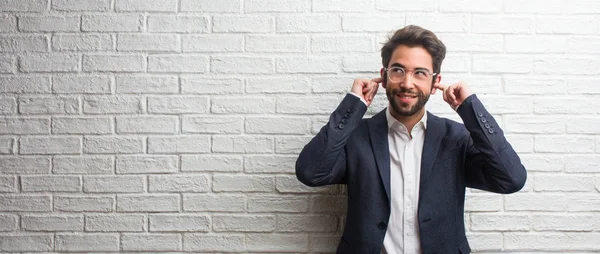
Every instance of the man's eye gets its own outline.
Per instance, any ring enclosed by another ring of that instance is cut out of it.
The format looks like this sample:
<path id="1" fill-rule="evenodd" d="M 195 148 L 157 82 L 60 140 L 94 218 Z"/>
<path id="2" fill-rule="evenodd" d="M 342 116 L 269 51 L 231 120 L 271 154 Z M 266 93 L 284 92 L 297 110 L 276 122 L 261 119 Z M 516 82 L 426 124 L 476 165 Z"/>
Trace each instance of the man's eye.
<path id="1" fill-rule="evenodd" d="M 392 72 L 397 73 L 403 73 L 404 71 L 402 69 L 398 68 L 394 68 L 390 70 L 392 70 Z"/>
<path id="2" fill-rule="evenodd" d="M 428 73 L 424 71 L 420 70 L 416 70 L 418 71 L 415 71 L 415 74 L 422 76 L 428 76 Z"/>

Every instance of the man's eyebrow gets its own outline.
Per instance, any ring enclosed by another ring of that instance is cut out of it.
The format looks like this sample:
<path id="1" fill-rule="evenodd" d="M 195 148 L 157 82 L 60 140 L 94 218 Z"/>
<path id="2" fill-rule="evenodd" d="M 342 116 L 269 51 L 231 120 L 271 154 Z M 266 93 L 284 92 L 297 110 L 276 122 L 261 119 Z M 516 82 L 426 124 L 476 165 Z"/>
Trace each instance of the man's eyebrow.
<path id="1" fill-rule="evenodd" d="M 404 66 L 398 63 L 394 63 L 390 66 L 393 67 L 397 67 L 406 68 Z"/>
<path id="2" fill-rule="evenodd" d="M 406 69 L 406 67 L 399 63 L 394 63 L 390 66 L 393 67 L 400 67 Z M 429 72 L 431 72 L 428 68 L 422 67 L 417 67 L 413 69 L 416 70 L 425 70 Z"/>

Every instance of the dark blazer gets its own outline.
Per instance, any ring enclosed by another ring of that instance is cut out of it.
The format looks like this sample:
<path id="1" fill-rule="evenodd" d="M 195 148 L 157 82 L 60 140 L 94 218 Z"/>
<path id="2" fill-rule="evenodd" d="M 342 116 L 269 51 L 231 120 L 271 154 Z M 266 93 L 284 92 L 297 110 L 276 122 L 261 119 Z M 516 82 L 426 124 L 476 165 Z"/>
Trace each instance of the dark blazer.
<path id="1" fill-rule="evenodd" d="M 476 96 L 471 94 L 457 110 L 465 125 L 428 113 L 427 125 L 422 156 L 419 189 L 418 218 L 421 245 L 423 253 L 467 253 L 471 251 L 465 234 L 464 219 L 465 188 L 469 187 L 499 193 L 512 193 L 521 189 L 525 183 L 527 173 L 518 156 L 505 138 L 501 129 Z M 390 173 L 390 159 L 387 135 L 388 129 L 385 110 L 368 119 L 362 119 L 367 108 L 356 96 L 347 95 L 330 117 L 329 121 L 311 141 L 302 150 L 296 162 L 296 175 L 301 182 L 309 186 L 319 186 L 333 184 L 347 184 L 348 201 L 346 222 L 343 234 L 336 253 L 380 253 L 385 235 L 390 214 Z"/>

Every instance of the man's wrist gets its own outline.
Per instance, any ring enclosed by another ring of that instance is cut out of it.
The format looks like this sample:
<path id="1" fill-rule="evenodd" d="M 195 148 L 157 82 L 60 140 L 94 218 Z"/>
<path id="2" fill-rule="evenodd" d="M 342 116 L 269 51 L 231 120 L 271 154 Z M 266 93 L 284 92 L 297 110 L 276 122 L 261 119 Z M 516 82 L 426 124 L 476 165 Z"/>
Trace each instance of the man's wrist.
<path id="1" fill-rule="evenodd" d="M 359 98 L 365 105 L 366 106 L 368 106 L 367 102 L 361 97 L 355 93 L 351 91 L 347 93 L 355 96 Z"/>

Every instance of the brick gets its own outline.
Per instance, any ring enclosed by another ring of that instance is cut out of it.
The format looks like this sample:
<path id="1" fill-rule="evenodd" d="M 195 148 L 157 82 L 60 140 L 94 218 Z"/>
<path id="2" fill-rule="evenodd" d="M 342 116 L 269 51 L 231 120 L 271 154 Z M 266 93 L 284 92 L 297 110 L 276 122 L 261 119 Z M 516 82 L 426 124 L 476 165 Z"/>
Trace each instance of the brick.
<path id="1" fill-rule="evenodd" d="M 183 194 L 183 210 L 186 211 L 217 212 L 242 212 L 246 211 L 246 195 L 230 194 Z"/>
<path id="2" fill-rule="evenodd" d="M 30 234 L 20 233 L 18 234 L 0 234 L 0 251 L 5 251 L 13 253 L 15 252 L 26 251 L 40 252 L 43 251 L 53 251 L 53 234 Z M 5 1 L 0 2 L 0 9 L 4 8 L 1 6 Z"/>
<path id="3" fill-rule="evenodd" d="M 140 55 L 130 55 L 125 54 L 121 55 L 83 55 L 83 63 L 82 67 L 84 72 L 143 72 L 146 70 L 145 61 L 146 63 L 146 58 Z"/>
<path id="4" fill-rule="evenodd" d="M 150 231 L 153 232 L 208 232 L 211 227 L 211 222 L 208 216 L 202 215 L 194 215 L 178 214 L 176 215 L 150 215 L 149 218 Z"/>
<path id="5" fill-rule="evenodd" d="M 314 78 L 311 80 L 312 88 L 312 93 L 345 93 L 349 92 L 351 88 L 351 84 L 353 84 L 355 77 L 343 76 L 326 76 L 324 77 Z M 348 57 L 344 59 L 349 59 Z"/>
<path id="6" fill-rule="evenodd" d="M 100 34 L 57 34 L 52 37 L 52 49 L 59 51 L 108 51 L 113 49 L 113 44 L 112 39 L 110 35 Z"/>
<path id="7" fill-rule="evenodd" d="M 333 232 L 337 230 L 338 222 L 337 217 L 329 215 L 288 215 L 282 214 L 277 216 L 277 227 L 276 231 L 281 232 Z"/>
<path id="8" fill-rule="evenodd" d="M 532 215 L 533 228 L 537 231 L 592 231 L 594 228 L 594 217 L 589 215 L 551 215 L 546 214 L 542 215 Z"/>
<path id="9" fill-rule="evenodd" d="M 0 214 L 0 231 L 5 232 L 12 231 L 16 231 L 19 221 L 18 222 L 19 217 L 17 215 L 7 214 Z"/>
<path id="10" fill-rule="evenodd" d="M 576 53 L 596 53 L 600 52 L 600 47 L 599 47 L 594 43 L 596 42 L 598 38 L 597 37 L 587 36 L 575 36 L 573 37 L 569 37 L 567 40 L 567 46 L 566 51 Z"/>
<path id="11" fill-rule="evenodd" d="M 143 234 L 125 233 L 121 235 L 121 245 L 123 250 L 126 251 L 180 251 L 182 243 L 182 238 L 180 234 Z"/>
<path id="12" fill-rule="evenodd" d="M 49 37 L 42 35 L 0 35 L 0 52 L 13 53 L 36 52 L 48 52 L 48 45 Z"/>
<path id="13" fill-rule="evenodd" d="M 114 201 L 114 197 L 110 196 L 61 196 L 55 195 L 53 200 L 54 206 L 54 211 L 75 212 L 109 212 L 113 211 Z"/>
<path id="14" fill-rule="evenodd" d="M 212 218 L 213 230 L 217 232 L 272 232 L 275 228 L 276 221 L 275 216 L 269 215 L 254 215 L 250 216 L 240 215 L 219 215 Z"/>
<path id="15" fill-rule="evenodd" d="M 158 73 L 170 73 L 174 72 L 183 73 L 203 73 L 208 71 L 208 59 L 206 56 L 190 55 L 153 55 L 148 57 L 148 71 Z"/>
<path id="16" fill-rule="evenodd" d="M 19 191 L 19 188 L 17 184 L 17 178 L 14 176 L 0 176 L 0 193 L 15 193 Z M 2 222 L 4 218 L 0 213 L 0 222 Z M 0 231 L 2 231 L 2 223 L 0 223 Z"/>
<path id="17" fill-rule="evenodd" d="M 90 114 L 108 114 L 131 113 L 141 113 L 143 109 L 143 105 L 145 104 L 140 97 L 124 96 L 103 96 L 101 97 L 87 97 L 83 99 L 83 112 Z"/>
<path id="18" fill-rule="evenodd" d="M 77 154 L 81 153 L 81 139 L 78 137 L 67 137 L 49 136 L 47 137 L 24 137 L 20 138 L 19 143 L 19 153 L 24 154 Z"/>
<path id="19" fill-rule="evenodd" d="M 504 131 L 507 133 L 544 133 L 542 134 L 557 133 L 555 134 L 565 133 L 567 123 L 566 123 L 564 118 L 557 117 L 553 116 L 505 116 L 505 120 Z"/>
<path id="20" fill-rule="evenodd" d="M 53 159 L 53 167 L 52 172 L 56 174 L 113 174 L 113 167 L 114 163 L 112 157 L 108 156 L 55 156 Z"/>
<path id="21" fill-rule="evenodd" d="M 145 0 L 116 0 L 115 7 L 116 11 L 129 12 L 177 12 L 177 0 L 155 0 L 151 1 Z"/>
<path id="22" fill-rule="evenodd" d="M 273 153 L 273 137 L 249 136 L 213 136 L 213 152 L 220 153 Z"/>
<path id="23" fill-rule="evenodd" d="M 490 55 L 474 55 L 472 64 L 474 73 L 519 73 L 524 74 L 529 73 L 532 68 L 533 64 L 533 60 L 531 57 L 521 56 Z"/>
<path id="24" fill-rule="evenodd" d="M 265 33 L 273 31 L 274 25 L 274 19 L 266 16 L 215 16 L 213 18 L 212 31 L 219 33 Z"/>
<path id="25" fill-rule="evenodd" d="M 46 158 L 37 156 L 28 157 L 30 156 L 21 156 L 19 157 L 1 157 L 0 170 L 0 174 L 17 174 L 21 175 L 26 174 L 50 174 L 50 158 Z"/>
<path id="26" fill-rule="evenodd" d="M 526 53 L 554 53 L 565 52 L 567 46 L 567 39 L 565 36 L 549 35 L 537 35 L 533 36 L 529 35 L 505 35 L 505 47 L 507 52 Z"/>
<path id="27" fill-rule="evenodd" d="M 208 32 L 209 21 L 207 17 L 203 16 L 177 15 L 176 16 L 168 15 L 170 16 L 162 15 L 152 15 L 148 17 L 148 31 L 155 33 L 204 33 Z"/>
<path id="28" fill-rule="evenodd" d="M 596 243 L 600 240 L 600 234 L 587 232 L 583 233 L 539 233 L 523 233 L 505 234 L 504 239 L 504 251 L 510 251 L 514 250 L 525 251 L 554 251 L 575 250 L 597 250 L 598 247 Z"/>
<path id="29" fill-rule="evenodd" d="M 477 213 L 477 214 L 470 214 L 471 225 L 471 229 L 475 231 L 491 231 L 495 232 L 500 231 L 527 231 L 531 229 L 531 220 L 528 215 L 502 214 Z"/>
<path id="30" fill-rule="evenodd" d="M 342 57 L 342 68 L 346 73 L 359 72 L 367 72 L 371 73 L 375 72 L 382 67 L 382 63 L 381 63 L 379 54 L 363 54 L 359 55 L 346 56 Z M 336 87 L 337 91 L 339 91 L 339 87 Z"/>
<path id="31" fill-rule="evenodd" d="M 10 137 L 0 137 L 0 154 L 11 154 L 15 153 L 14 147 L 15 143 L 16 142 L 14 138 Z"/>
<path id="32" fill-rule="evenodd" d="M 232 175 L 214 175 L 213 178 L 213 191 L 216 192 L 272 192 L 274 188 L 274 181 L 273 177 L 265 176 Z"/>
<path id="33" fill-rule="evenodd" d="M 274 69 L 274 60 L 269 57 L 238 57 L 220 56 L 212 57 L 210 62 L 211 68 L 211 72 L 215 73 L 228 74 L 264 74 L 273 73 Z"/>
<path id="34" fill-rule="evenodd" d="M 553 98 L 542 98 L 534 100 L 535 106 L 534 113 L 541 114 L 567 114 L 571 115 L 584 114 L 595 114 L 599 112 L 598 107 L 600 107 L 600 103 L 597 101 L 590 98 L 581 97 L 577 100 L 567 100 L 564 98 L 559 98 L 555 97 Z"/>
<path id="35" fill-rule="evenodd" d="M 598 8 L 599 7 L 598 2 L 591 0 L 576 0 L 578 1 L 573 1 L 569 2 L 565 1 L 561 2 L 563 3 L 564 11 L 569 14 L 590 14 L 599 13 Z"/>
<path id="36" fill-rule="evenodd" d="M 571 173 L 596 173 L 600 172 L 600 156 L 594 155 L 570 155 L 565 158 L 565 171 Z"/>
<path id="37" fill-rule="evenodd" d="M 214 155 L 182 155 L 181 159 L 182 163 L 181 168 L 182 171 L 191 171 L 214 172 L 238 172 L 242 171 L 243 164 L 242 163 L 242 158 L 237 156 L 221 155 Z"/>
<path id="38" fill-rule="evenodd" d="M 557 13 L 562 13 L 565 7 L 562 0 L 538 0 L 528 1 L 527 3 L 523 3 L 517 0 L 507 0 L 504 4 L 504 11 L 508 13 L 534 13 L 538 14 Z"/>
<path id="39" fill-rule="evenodd" d="M 20 94 L 27 93 L 40 94 L 51 93 L 51 82 L 49 77 L 45 76 L 10 76 L 8 77 L 0 77 L 0 83 L 4 85 L 0 87 L 0 93 L 15 93 Z"/>
<path id="40" fill-rule="evenodd" d="M 340 58 L 322 57 L 281 57 L 277 59 L 276 68 L 278 73 L 286 73 L 290 74 L 303 73 L 312 73 L 316 74 L 321 73 L 337 73 L 340 69 Z"/>
<path id="41" fill-rule="evenodd" d="M 310 122 L 308 118 L 286 117 L 246 117 L 245 126 L 245 133 L 266 134 L 308 134 Z"/>
<path id="42" fill-rule="evenodd" d="M 594 153 L 594 144 L 595 140 L 591 137 L 563 136 L 536 136 L 535 139 L 535 148 L 536 152 L 563 153 Z"/>
<path id="43" fill-rule="evenodd" d="M 320 213 L 339 213 L 346 212 L 347 202 L 346 195 L 342 196 L 317 196 L 312 198 L 309 204 L 310 210 L 311 212 Z"/>
<path id="44" fill-rule="evenodd" d="M 565 74 L 576 74 L 587 75 L 594 74 L 598 72 L 597 67 L 600 63 L 597 58 L 579 57 L 572 57 L 567 59 L 560 57 L 538 57 L 534 62 L 534 72 L 541 74 L 550 74 L 554 75 Z M 554 61 L 560 61 L 564 64 L 559 64 Z"/>
<path id="45" fill-rule="evenodd" d="M 143 31 L 144 25 L 144 19 L 143 15 L 139 14 L 120 14 L 116 15 L 112 14 L 97 14 L 93 15 L 82 15 L 82 23 L 81 27 L 83 32 L 139 32 Z"/>
<path id="46" fill-rule="evenodd" d="M 189 136 L 185 136 L 169 137 L 148 137 L 148 153 L 172 154 L 189 153 L 210 153 L 210 136 Z"/>
<path id="47" fill-rule="evenodd" d="M 4 73 L 8 74 L 15 73 L 17 69 L 17 59 L 15 56 L 5 55 L 0 55 L 0 73 Z"/>
<path id="48" fill-rule="evenodd" d="M 3 134 L 50 134 L 50 122 L 48 118 L 18 118 L 4 117 L 0 119 L 0 133 Z"/>
<path id="49" fill-rule="evenodd" d="M 227 234 L 184 234 L 183 239 L 183 250 L 187 252 L 191 251 L 208 252 L 241 252 L 245 251 L 244 235 Z"/>
<path id="50" fill-rule="evenodd" d="M 184 75 L 181 79 L 181 93 L 186 94 L 239 94 L 244 91 L 243 84 L 242 80 L 233 78 L 229 79 L 209 79 L 202 77 L 194 76 L 190 76 L 186 77 Z"/>
<path id="51" fill-rule="evenodd" d="M 474 15 L 472 18 L 472 31 L 476 33 L 505 33 L 509 34 L 524 33 L 529 33 L 533 32 L 534 28 L 533 23 L 533 19 L 528 17 L 501 16 L 495 15 Z"/>
<path id="52" fill-rule="evenodd" d="M 52 121 L 52 133 L 59 134 L 109 134 L 113 132 L 112 127 L 113 125 L 112 118 L 106 118 L 84 117 L 75 118 L 55 117 Z"/>
<path id="53" fill-rule="evenodd" d="M 568 118 L 566 122 L 566 125 L 567 133 L 586 134 L 600 134 L 600 129 L 597 125 L 597 124 L 600 120 L 599 118 L 587 117 L 583 118 Z"/>
<path id="54" fill-rule="evenodd" d="M 296 156 L 284 156 L 262 155 L 257 156 L 248 156 L 244 158 L 244 166 L 245 172 L 256 173 L 293 173 L 296 159 Z"/>
<path id="55" fill-rule="evenodd" d="M 208 113 L 209 109 L 209 101 L 208 97 L 188 96 L 166 96 L 158 96 L 148 97 L 148 113 L 169 114 L 206 113 Z"/>
<path id="56" fill-rule="evenodd" d="M 475 34 L 471 35 L 467 34 L 438 34 L 438 36 L 444 43 L 448 49 L 451 49 L 456 52 L 502 52 L 504 49 L 503 36 L 495 34 L 490 35 L 486 34 L 485 35 Z"/>
<path id="57" fill-rule="evenodd" d="M 275 113 L 275 101 L 273 98 L 263 97 L 235 97 L 229 96 L 227 97 L 213 97 L 211 101 L 211 113 L 224 114 L 238 113 L 245 114 L 254 114 Z"/>
<path id="58" fill-rule="evenodd" d="M 180 11 L 183 12 L 197 12 L 220 13 L 239 13 L 241 9 L 241 2 L 238 0 L 181 0 Z"/>
<path id="59" fill-rule="evenodd" d="M 286 194 L 291 193 L 303 194 L 306 193 L 321 193 L 329 191 L 333 188 L 331 187 L 309 187 L 299 182 L 295 175 L 282 175 L 280 176 L 276 176 L 276 188 L 277 192 Z"/>
<path id="60" fill-rule="evenodd" d="M 202 175 L 188 175 L 179 174 L 177 175 L 152 175 L 148 177 L 149 185 L 149 192 L 174 192 L 178 193 L 187 192 L 206 192 L 210 190 L 211 182 L 208 176 Z"/>
<path id="61" fill-rule="evenodd" d="M 118 34 L 117 37 L 117 51 L 133 51 L 156 52 L 175 52 L 179 51 L 181 47 L 179 43 L 179 38 L 177 35 L 155 34 Z"/>
<path id="62" fill-rule="evenodd" d="M 261 35 L 256 35 L 254 36 L 247 36 L 245 45 L 246 51 L 251 52 L 306 52 L 308 49 L 308 40 L 306 36 L 283 36 Z"/>
<path id="63" fill-rule="evenodd" d="M 251 212 L 293 212 L 291 213 L 307 212 L 309 203 L 307 198 L 304 197 L 288 196 L 281 195 L 277 196 L 268 196 L 265 195 L 261 196 L 257 196 L 249 197 L 248 204 L 248 211 Z"/>
<path id="64" fill-rule="evenodd" d="M 312 138 L 313 137 L 277 137 L 275 140 L 275 152 L 279 154 L 298 154 L 303 148 Z"/>
<path id="65" fill-rule="evenodd" d="M 594 34 L 599 25 L 600 21 L 591 17 L 579 16 L 574 17 L 556 16 L 547 16 L 545 15 L 536 17 L 536 33 L 539 34 Z"/>
<path id="66" fill-rule="evenodd" d="M 489 111 L 493 114 L 518 113 L 524 114 L 528 113 L 532 113 L 534 108 L 534 101 L 530 98 L 518 96 L 481 96 L 480 98 L 484 103 Z"/>
<path id="67" fill-rule="evenodd" d="M 340 99 L 336 97 L 330 97 L 332 96 L 325 97 L 321 96 L 317 97 L 313 96 L 309 97 L 303 96 L 298 96 L 294 97 L 282 97 L 278 98 L 277 103 L 277 113 L 296 114 L 329 114 L 338 106 Z"/>
<path id="68" fill-rule="evenodd" d="M 373 43 L 372 38 L 363 36 L 313 36 L 311 40 L 311 51 L 314 52 L 373 52 Z"/>
<path id="69" fill-rule="evenodd" d="M 0 32 L 16 32 L 17 30 L 17 18 L 11 15 L 0 15 Z"/>
<path id="70" fill-rule="evenodd" d="M 68 97 L 22 97 L 18 99 L 19 107 L 19 113 L 24 114 L 75 114 L 79 112 L 79 102 L 78 98 Z"/>
<path id="71" fill-rule="evenodd" d="M 174 76 L 157 76 L 153 75 L 149 76 L 137 76 L 120 76 L 116 77 L 116 92 L 126 94 L 148 94 L 159 93 L 163 94 L 166 93 L 171 94 L 178 93 L 179 87 L 178 82 L 178 78 Z"/>
<path id="72" fill-rule="evenodd" d="M 567 200 L 564 195 L 560 194 L 539 194 L 517 194 L 506 196 L 504 202 L 504 207 L 506 211 L 565 211 L 567 207 Z M 548 202 L 548 200 L 552 200 L 554 202 Z"/>
<path id="73" fill-rule="evenodd" d="M 348 1 L 336 0 L 327 0 L 323 1 L 313 2 L 312 11 L 315 12 L 367 12 L 372 10 L 373 0 L 352 0 Z"/>
<path id="74" fill-rule="evenodd" d="M 340 236 L 336 235 L 311 234 L 309 236 L 309 249 L 314 252 L 322 252 L 335 253 L 337 249 L 338 244 L 340 240 Z"/>
<path id="75" fill-rule="evenodd" d="M 48 0 L 43 0 L 21 1 L 16 1 L 4 0 L 0 2 L 0 10 L 6 11 L 25 12 L 41 12 L 47 10 Z"/>
<path id="76" fill-rule="evenodd" d="M 156 134 L 161 134 L 176 133 L 178 128 L 178 118 L 175 116 L 140 116 L 128 117 L 122 116 L 124 117 L 116 117 L 116 132 L 120 134 L 125 133 L 132 133 L 137 134 L 141 133 Z"/>
<path id="77" fill-rule="evenodd" d="M 136 174 L 159 173 L 173 173 L 178 171 L 178 161 L 179 161 L 177 156 L 152 156 L 139 155 L 135 156 L 121 156 L 117 157 L 116 164 L 116 170 L 117 174 Z"/>
<path id="78" fill-rule="evenodd" d="M 95 233 L 93 234 L 56 234 L 55 239 L 55 250 L 65 252 L 80 252 L 103 251 L 112 252 L 119 251 L 119 234 L 111 234 Z"/>
<path id="79" fill-rule="evenodd" d="M 478 12 L 487 13 L 501 12 L 503 5 L 501 0 L 486 0 L 482 1 L 472 0 L 462 0 L 458 1 L 444 0 L 440 0 L 439 7 L 441 12 L 467 12 L 480 13 Z"/>
<path id="80" fill-rule="evenodd" d="M 179 195 L 175 194 L 163 194 L 159 195 L 117 195 L 117 211 L 122 212 L 178 212 L 180 208 L 179 207 L 180 202 Z"/>
<path id="81" fill-rule="evenodd" d="M 305 234 L 279 234 L 257 233 L 247 233 L 246 236 L 246 247 L 248 251 L 257 251 L 280 252 L 308 252 L 308 236 Z"/>
<path id="82" fill-rule="evenodd" d="M 500 233 L 470 233 L 466 235 L 469 240 L 469 244 L 471 248 L 474 252 L 485 251 L 498 251 L 502 250 L 503 242 L 503 235 Z"/>
<path id="83" fill-rule="evenodd" d="M 241 117 L 227 116 L 213 116 L 209 117 L 205 116 L 184 116 L 182 120 L 182 129 L 183 133 L 191 133 L 214 134 L 237 133 L 241 133 L 243 128 L 243 120 Z"/>
<path id="84" fill-rule="evenodd" d="M 52 54 L 20 56 L 19 61 L 19 70 L 26 73 L 33 72 L 75 72 L 79 70 L 80 55 L 74 55 L 60 54 L 50 53 Z"/>
<path id="85" fill-rule="evenodd" d="M 24 230 L 29 231 L 83 231 L 83 227 L 84 223 L 82 215 L 26 215 L 21 217 L 21 226 Z"/>
<path id="86" fill-rule="evenodd" d="M 54 76 L 52 79 L 52 92 L 58 94 L 109 94 L 111 91 L 111 81 L 110 77 L 106 76 L 84 76 L 64 75 L 59 76 Z"/>
<path id="87" fill-rule="evenodd" d="M 182 35 L 181 37 L 182 45 L 181 43 L 182 52 L 243 52 L 243 36 L 235 35 L 216 35 L 212 34 L 210 35 Z"/>
<path id="88" fill-rule="evenodd" d="M 0 211 L 21 212 L 48 212 L 52 211 L 51 199 L 51 195 L 20 195 L 6 194 L 4 195 L 0 195 Z"/>
<path id="89" fill-rule="evenodd" d="M 506 94 L 539 94 L 542 90 L 546 94 L 561 94 L 564 92 L 560 92 L 567 90 L 567 81 L 562 79 L 550 78 L 522 78 L 516 76 L 512 77 L 504 77 L 504 87 Z"/>
<path id="90" fill-rule="evenodd" d="M 438 10 L 438 1 L 434 0 L 427 0 L 416 2 L 407 2 L 403 3 L 391 0 L 375 0 L 376 4 L 377 10 L 387 12 L 394 11 L 392 12 L 403 11 L 416 11 L 429 12 L 433 12 Z M 398 28 L 403 27 L 402 23 L 400 23 Z"/>
<path id="91" fill-rule="evenodd" d="M 395 30 L 401 27 L 405 24 L 405 16 L 400 14 L 392 16 L 380 15 L 376 17 L 370 16 L 360 16 L 356 15 L 346 16 L 342 17 L 342 28 L 344 31 L 355 32 L 390 32 Z M 362 38 L 368 38 L 367 36 Z"/>
<path id="92" fill-rule="evenodd" d="M 414 24 L 423 27 L 436 33 L 442 32 L 457 33 L 463 33 L 468 32 L 469 22 L 468 16 L 463 14 L 436 14 L 435 15 L 429 14 L 418 15 L 414 14 L 410 14 L 406 16 L 406 24 Z M 414 8 L 422 8 L 435 7 L 436 3 L 425 4 L 427 3 L 418 2 Z M 403 22 L 397 22 L 399 23 L 394 23 L 395 27 L 392 27 L 386 31 L 391 31 L 399 28 Z M 398 3 L 398 8 L 410 8 L 411 4 L 406 7 L 406 4 L 402 3 L 403 4 Z M 386 7 L 392 7 L 397 3 L 387 3 L 389 0 L 379 2 L 386 2 Z"/>
<path id="93" fill-rule="evenodd" d="M 145 185 L 145 178 L 142 176 L 84 176 L 84 180 L 83 191 L 87 193 L 137 193 L 144 192 L 146 188 Z"/>
<path id="94" fill-rule="evenodd" d="M 503 201 L 503 197 L 493 194 L 470 194 L 466 195 L 465 206 L 465 211 L 471 212 L 475 211 L 476 212 L 490 212 L 499 211 L 502 209 Z"/>
<path id="95" fill-rule="evenodd" d="M 23 192 L 77 192 L 81 191 L 82 182 L 79 176 L 60 176 L 56 175 L 52 176 L 44 175 L 46 176 L 21 176 L 21 188 Z"/>
<path id="96" fill-rule="evenodd" d="M 565 167 L 565 159 L 561 156 L 553 156 L 546 154 L 523 154 L 519 156 L 527 171 L 535 172 L 537 171 L 546 172 L 550 172 L 563 171 Z"/>
<path id="97" fill-rule="evenodd" d="M 53 0 L 51 4 L 52 4 L 52 9 L 62 11 L 108 11 L 111 7 L 111 0 Z"/>
<path id="98" fill-rule="evenodd" d="M 84 153 L 95 154 L 119 154 L 138 153 L 142 153 L 144 150 L 144 139 L 140 137 L 114 136 L 102 136 L 96 137 L 90 136 L 90 137 L 84 137 L 83 148 Z"/>
<path id="99" fill-rule="evenodd" d="M 276 31 L 280 33 L 304 33 L 308 32 L 315 33 L 321 33 L 334 32 L 341 31 L 342 24 L 340 18 L 335 16 L 329 15 L 325 16 L 317 15 L 284 15 L 276 18 Z"/>
<path id="100" fill-rule="evenodd" d="M 283 0 L 249 0 L 244 3 L 245 11 L 246 13 L 267 12 L 305 12 L 310 11 L 311 7 L 310 5 L 310 1 L 300 0 L 285 1 Z"/>
<path id="101" fill-rule="evenodd" d="M 144 215 L 128 214 L 118 214 L 114 215 L 86 215 L 85 220 L 85 230 L 88 232 L 141 232 L 146 230 L 146 221 Z"/>
<path id="102" fill-rule="evenodd" d="M 20 31 L 25 32 L 78 32 L 80 29 L 80 16 L 66 15 L 68 16 L 18 16 L 18 27 Z"/>
<path id="103" fill-rule="evenodd" d="M 534 139 L 533 135 L 509 134 L 505 135 L 507 139 L 510 143 L 513 148 L 518 153 L 533 153 L 534 151 Z"/>
<path id="104" fill-rule="evenodd" d="M 590 212 L 588 211 L 596 212 L 600 211 L 600 199 L 597 195 L 593 194 L 587 194 L 585 195 L 570 195 L 569 199 L 567 199 L 567 210 L 571 212 Z"/>

